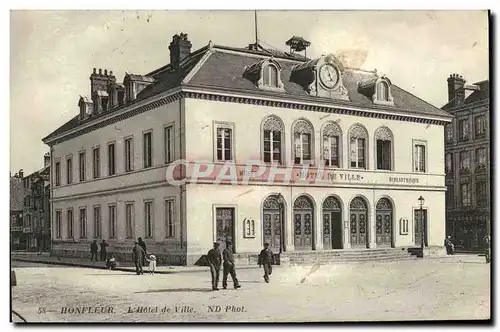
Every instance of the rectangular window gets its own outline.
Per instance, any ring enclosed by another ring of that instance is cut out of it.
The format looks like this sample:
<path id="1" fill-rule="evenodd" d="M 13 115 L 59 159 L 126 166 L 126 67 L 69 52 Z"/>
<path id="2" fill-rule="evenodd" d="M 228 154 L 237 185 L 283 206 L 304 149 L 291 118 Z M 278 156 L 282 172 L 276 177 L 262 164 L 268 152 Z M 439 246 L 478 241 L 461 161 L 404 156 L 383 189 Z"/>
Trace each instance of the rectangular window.
<path id="1" fill-rule="evenodd" d="M 69 239 L 73 239 L 74 236 L 73 229 L 74 222 L 73 217 L 73 211 L 72 209 L 68 209 L 67 212 L 67 238 Z"/>
<path id="2" fill-rule="evenodd" d="M 55 184 L 56 186 L 60 186 L 61 175 L 60 162 L 56 162 L 55 167 Z"/>
<path id="3" fill-rule="evenodd" d="M 217 128 L 217 144 L 216 142 L 217 149 L 217 160 L 222 161 L 227 161 L 233 159 L 232 154 L 232 129 L 228 128 Z"/>
<path id="4" fill-rule="evenodd" d="M 453 208 L 455 203 L 454 202 L 455 198 L 454 193 L 454 185 L 449 185 L 447 186 L 446 199 L 446 206 L 449 208 Z"/>
<path id="5" fill-rule="evenodd" d="M 387 140 L 377 140 L 377 169 L 382 170 L 391 170 L 391 141 Z"/>
<path id="6" fill-rule="evenodd" d="M 311 163 L 311 134 L 307 133 L 294 133 L 295 141 L 295 164 Z"/>
<path id="7" fill-rule="evenodd" d="M 128 138 L 126 139 L 125 140 L 125 171 L 128 172 L 133 170 L 133 142 L 132 138 Z"/>
<path id="8" fill-rule="evenodd" d="M 281 132 L 279 131 L 264 130 L 264 162 L 271 163 L 276 163 L 281 164 Z"/>
<path id="9" fill-rule="evenodd" d="M 81 182 L 85 181 L 86 177 L 85 157 L 85 152 L 80 152 L 79 155 L 79 181 Z"/>
<path id="10" fill-rule="evenodd" d="M 478 166 L 485 167 L 486 165 L 486 149 L 484 148 L 480 148 L 476 150 L 476 163 Z"/>
<path id="11" fill-rule="evenodd" d="M 173 157 L 174 149 L 174 128 L 173 126 L 169 126 L 164 128 L 164 159 L 166 164 L 170 163 L 173 161 L 174 155 Z"/>
<path id="12" fill-rule="evenodd" d="M 485 136 L 485 115 L 475 116 L 475 136 L 476 138 L 480 138 Z"/>
<path id="13" fill-rule="evenodd" d="M 351 167 L 356 168 L 365 168 L 365 140 L 366 139 L 362 138 L 351 137 L 350 140 L 350 159 Z"/>
<path id="14" fill-rule="evenodd" d="M 325 166 L 339 167 L 339 136 L 323 136 L 323 159 L 325 163 Z"/>
<path id="15" fill-rule="evenodd" d="M 87 226 L 86 221 L 86 209 L 84 208 L 80 208 L 80 238 L 82 239 L 86 238 L 86 232 Z"/>
<path id="16" fill-rule="evenodd" d="M 153 229 L 154 225 L 153 218 L 153 202 L 145 202 L 144 205 L 144 210 L 145 230 L 145 237 L 148 238 L 152 238 L 153 236 Z"/>
<path id="17" fill-rule="evenodd" d="M 100 177 L 100 148 L 98 147 L 93 149 L 93 178 L 96 179 Z"/>
<path id="18" fill-rule="evenodd" d="M 445 159 L 445 172 L 448 174 L 453 173 L 453 154 L 451 153 L 447 153 Z"/>
<path id="19" fill-rule="evenodd" d="M 488 205 L 487 198 L 487 185 L 486 181 L 482 180 L 476 182 L 476 198 L 477 206 L 480 207 L 485 207 Z"/>
<path id="20" fill-rule="evenodd" d="M 425 168 L 426 162 L 426 156 L 425 145 L 420 144 L 416 144 L 414 147 L 414 171 L 417 172 L 425 172 L 426 166 Z"/>
<path id="21" fill-rule="evenodd" d="M 152 134 L 153 133 L 149 132 L 143 134 L 143 159 L 144 168 L 148 168 L 152 166 Z"/>
<path id="22" fill-rule="evenodd" d="M 93 210 L 94 224 L 94 238 L 101 238 L 101 210 L 100 206 L 95 206 Z"/>
<path id="23" fill-rule="evenodd" d="M 459 121 L 460 136 L 460 140 L 468 140 L 469 138 L 469 119 L 467 118 L 468 119 L 463 119 Z"/>
<path id="24" fill-rule="evenodd" d="M 61 234 L 61 212 L 62 211 L 58 210 L 56 212 L 56 218 L 55 226 L 56 234 L 56 238 L 60 238 L 59 239 L 62 237 Z"/>
<path id="25" fill-rule="evenodd" d="M 66 167 L 67 173 L 67 184 L 71 184 L 73 181 L 73 176 L 72 178 L 73 173 L 72 162 L 72 157 L 68 157 L 66 161 L 67 163 L 67 169 Z"/>
<path id="26" fill-rule="evenodd" d="M 125 205 L 126 233 L 126 239 L 130 239 L 134 238 L 134 227 L 133 229 L 134 221 L 134 207 L 133 203 L 128 203 Z"/>
<path id="27" fill-rule="evenodd" d="M 462 206 L 465 207 L 469 207 L 471 204 L 471 192 L 469 183 L 465 182 L 466 183 L 461 183 L 461 194 Z"/>
<path id="28" fill-rule="evenodd" d="M 108 143 L 108 175 L 110 176 L 115 174 L 116 173 L 115 160 L 115 145 L 114 143 L 110 143 L 109 145 Z"/>
<path id="29" fill-rule="evenodd" d="M 175 237 L 174 213 L 174 199 L 170 199 L 165 201 L 165 221 L 166 233 L 166 237 Z"/>
<path id="30" fill-rule="evenodd" d="M 449 142 L 453 141 L 453 127 L 452 123 L 445 125 L 446 141 Z"/>
<path id="31" fill-rule="evenodd" d="M 460 171 L 463 172 L 468 172 L 470 169 L 470 151 L 461 151 L 459 157 L 460 155 Z"/>
<path id="32" fill-rule="evenodd" d="M 108 214 L 109 220 L 109 237 L 112 238 L 116 238 L 116 205 L 109 205 L 108 209 L 109 215 Z"/>

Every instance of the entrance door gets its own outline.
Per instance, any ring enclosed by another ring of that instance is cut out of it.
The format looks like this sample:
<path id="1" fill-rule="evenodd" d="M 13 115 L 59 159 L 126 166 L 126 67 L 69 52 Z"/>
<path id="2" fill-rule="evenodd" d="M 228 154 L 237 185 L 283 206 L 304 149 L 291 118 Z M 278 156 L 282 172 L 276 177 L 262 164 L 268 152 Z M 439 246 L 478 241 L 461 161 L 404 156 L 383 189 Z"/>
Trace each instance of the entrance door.
<path id="1" fill-rule="evenodd" d="M 367 233 L 368 229 L 367 205 L 365 201 L 359 197 L 355 197 L 351 203 L 350 208 L 350 232 L 351 248 L 367 248 L 368 237 Z"/>
<path id="2" fill-rule="evenodd" d="M 294 205 L 294 245 L 296 250 L 312 250 L 313 242 L 313 206 L 311 202 L 308 197 L 304 196 L 300 196 L 295 200 Z"/>
<path id="3" fill-rule="evenodd" d="M 377 202 L 376 209 L 376 241 L 377 247 L 392 247 L 392 205 L 387 198 L 382 198 Z"/>
<path id="4" fill-rule="evenodd" d="M 281 220 L 279 211 L 266 210 L 268 211 L 264 211 L 264 219 L 263 230 L 264 234 L 263 238 L 265 243 L 269 243 L 270 247 L 273 252 L 278 253 L 280 249 L 281 233 Z"/>
<path id="5" fill-rule="evenodd" d="M 234 208 L 216 208 L 216 242 L 220 242 L 220 251 L 224 250 L 226 247 L 226 241 L 231 241 L 233 245 L 233 252 L 235 252 L 234 233 Z"/>
<path id="6" fill-rule="evenodd" d="M 424 234 L 424 245 L 427 246 L 427 210 L 423 209 L 424 210 L 416 209 L 414 210 L 414 214 L 415 236 L 414 234 L 415 242 L 415 246 L 421 246 L 422 242 L 422 222 L 423 220 Z"/>
<path id="7" fill-rule="evenodd" d="M 323 243 L 324 249 L 342 249 L 342 242 L 343 233 L 342 220 L 341 207 L 340 203 L 336 197 L 330 196 L 324 201 L 323 206 Z"/>

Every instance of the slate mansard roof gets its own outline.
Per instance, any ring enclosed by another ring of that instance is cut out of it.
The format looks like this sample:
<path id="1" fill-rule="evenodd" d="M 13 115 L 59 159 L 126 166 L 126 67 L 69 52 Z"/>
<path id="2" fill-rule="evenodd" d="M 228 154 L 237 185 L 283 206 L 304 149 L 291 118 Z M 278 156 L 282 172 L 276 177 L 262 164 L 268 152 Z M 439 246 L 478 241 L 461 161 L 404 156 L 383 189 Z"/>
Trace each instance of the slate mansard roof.
<path id="1" fill-rule="evenodd" d="M 156 80 L 140 92 L 135 100 L 88 119 L 80 120 L 75 109 L 75 117 L 67 122 L 42 140 L 45 141 L 84 124 L 143 100 L 174 88 L 188 88 L 216 93 L 226 93 L 243 94 L 247 96 L 279 98 L 283 100 L 298 101 L 304 103 L 315 103 L 330 104 L 338 107 L 347 106 L 358 107 L 368 110 L 381 110 L 389 112 L 407 113 L 414 116 L 420 115 L 451 119 L 448 113 L 434 106 L 393 84 L 391 86 L 391 91 L 395 106 L 379 105 L 374 103 L 369 95 L 364 94 L 358 91 L 358 82 L 374 81 L 377 77 L 377 72 L 346 68 L 342 76 L 343 84 L 348 91 L 349 101 L 311 96 L 302 86 L 290 80 L 291 73 L 293 68 L 311 60 L 299 54 L 291 54 L 274 50 L 237 48 L 210 44 L 192 53 L 182 61 L 179 68 L 175 69 L 169 64 L 144 75 L 152 77 Z M 258 62 L 272 58 L 281 65 L 281 78 L 284 85 L 284 92 L 276 91 L 263 91 L 253 82 L 243 75 L 246 69 Z"/>

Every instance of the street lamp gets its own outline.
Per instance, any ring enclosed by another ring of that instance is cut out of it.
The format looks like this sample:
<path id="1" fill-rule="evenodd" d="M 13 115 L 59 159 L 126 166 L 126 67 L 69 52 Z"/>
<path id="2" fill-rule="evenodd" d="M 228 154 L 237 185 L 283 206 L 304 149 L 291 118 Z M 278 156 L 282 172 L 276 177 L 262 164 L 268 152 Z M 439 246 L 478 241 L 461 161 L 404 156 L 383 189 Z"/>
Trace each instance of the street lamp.
<path id="1" fill-rule="evenodd" d="M 425 200 L 421 195 L 418 199 L 419 204 L 420 208 L 421 227 L 421 240 L 422 258 L 424 254 L 424 234 L 425 236 L 424 229 L 424 221 L 423 210 L 423 206 L 425 202 Z"/>
<path id="2" fill-rule="evenodd" d="M 284 204 L 285 201 L 284 198 L 281 193 L 278 193 L 277 198 L 279 208 L 280 216 L 280 246 L 279 250 L 280 256 L 283 251 L 284 246 L 283 239 L 283 228 L 284 220 L 283 216 Z"/>

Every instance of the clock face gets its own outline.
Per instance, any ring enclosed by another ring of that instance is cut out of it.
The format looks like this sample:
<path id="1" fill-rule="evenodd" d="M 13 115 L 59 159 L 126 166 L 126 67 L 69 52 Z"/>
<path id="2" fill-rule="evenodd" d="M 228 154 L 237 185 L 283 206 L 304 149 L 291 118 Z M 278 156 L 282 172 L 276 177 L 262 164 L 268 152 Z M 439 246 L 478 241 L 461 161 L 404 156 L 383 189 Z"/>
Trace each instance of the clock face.
<path id="1" fill-rule="evenodd" d="M 329 64 L 325 64 L 320 68 L 320 72 L 319 74 L 321 82 L 325 87 L 330 88 L 334 88 L 337 84 L 339 80 L 339 75 L 337 69 L 333 66 Z"/>

